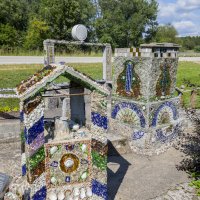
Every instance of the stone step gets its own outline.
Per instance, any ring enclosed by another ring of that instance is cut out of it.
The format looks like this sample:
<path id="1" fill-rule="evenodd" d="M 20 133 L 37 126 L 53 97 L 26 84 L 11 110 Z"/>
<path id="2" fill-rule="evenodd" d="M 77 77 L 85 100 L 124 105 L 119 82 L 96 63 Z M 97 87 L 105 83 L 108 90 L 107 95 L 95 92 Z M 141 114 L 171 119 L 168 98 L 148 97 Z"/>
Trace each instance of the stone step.
<path id="1" fill-rule="evenodd" d="M 108 138 L 108 155 L 111 156 L 115 155 L 115 156 L 124 154 L 131 153 L 131 151 L 127 138 L 124 137 L 120 135 L 118 135 L 114 133 L 109 133 L 107 134 Z"/>

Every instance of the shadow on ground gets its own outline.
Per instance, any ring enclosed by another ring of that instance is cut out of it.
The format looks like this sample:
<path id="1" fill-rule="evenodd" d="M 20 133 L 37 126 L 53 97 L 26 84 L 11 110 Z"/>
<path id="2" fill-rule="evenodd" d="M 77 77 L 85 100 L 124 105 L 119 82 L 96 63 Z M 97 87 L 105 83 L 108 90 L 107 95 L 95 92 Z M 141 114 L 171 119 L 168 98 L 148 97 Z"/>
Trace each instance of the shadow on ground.
<path id="1" fill-rule="evenodd" d="M 110 200 L 114 200 L 116 195 L 125 176 L 127 172 L 130 165 L 131 165 L 127 160 L 122 157 L 112 144 L 110 141 L 108 144 L 108 166 L 107 170 L 108 176 L 108 180 L 107 184 L 108 188 L 108 199 Z M 110 165 L 110 169 L 109 167 Z"/>

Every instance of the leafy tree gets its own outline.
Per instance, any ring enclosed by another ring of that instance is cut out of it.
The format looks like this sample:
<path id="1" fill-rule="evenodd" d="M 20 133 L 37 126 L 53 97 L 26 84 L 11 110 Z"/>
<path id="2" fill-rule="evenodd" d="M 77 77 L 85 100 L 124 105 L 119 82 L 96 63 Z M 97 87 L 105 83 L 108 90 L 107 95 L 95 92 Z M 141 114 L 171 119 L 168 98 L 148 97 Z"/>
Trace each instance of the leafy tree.
<path id="1" fill-rule="evenodd" d="M 195 46 L 194 51 L 196 52 L 200 52 L 200 46 Z"/>
<path id="2" fill-rule="evenodd" d="M 11 26 L 8 24 L 0 24 L 0 46 L 5 46 L 10 47 L 17 46 L 18 42 L 18 33 L 15 28 Z"/>
<path id="3" fill-rule="evenodd" d="M 187 50 L 191 50 L 194 49 L 194 48 L 197 44 L 195 40 L 191 37 L 185 37 L 183 40 L 183 45 Z"/>
<path id="4" fill-rule="evenodd" d="M 47 39 L 48 37 L 49 32 L 49 28 L 45 22 L 43 21 L 37 20 L 39 19 L 35 19 L 31 21 L 28 28 L 26 37 L 25 38 L 25 45 L 24 43 L 25 48 L 30 49 L 35 49 L 42 48 L 43 44 L 43 40 Z"/>
<path id="5" fill-rule="evenodd" d="M 93 5 L 89 0 L 41 0 L 40 12 L 40 16 L 41 14 L 43 20 L 46 21 L 49 26 L 51 30 L 51 37 L 55 38 L 56 39 L 64 39 L 68 40 L 71 39 L 71 30 L 74 25 L 79 24 L 84 24 L 89 27 L 91 24 L 90 19 L 94 16 L 95 12 Z"/>
<path id="6" fill-rule="evenodd" d="M 156 42 L 168 42 L 175 43 L 177 42 L 177 38 L 176 37 L 178 34 L 177 29 L 176 31 L 175 27 L 170 24 L 166 24 L 168 25 L 159 26 L 155 37 Z"/>
<path id="7" fill-rule="evenodd" d="M 156 20 L 158 9 L 158 5 L 156 0 L 125 0 L 121 1 L 115 0 L 99 0 L 100 8 L 101 6 L 102 17 L 98 18 L 95 23 L 96 33 L 98 39 L 102 42 L 107 42 L 112 43 L 113 47 L 117 47 L 138 46 L 142 41 L 144 33 L 151 34 L 150 27 L 153 23 L 156 25 Z"/>
<path id="8" fill-rule="evenodd" d="M 5 25 L 8 24 L 16 29 L 16 30 L 21 31 L 25 31 L 27 27 L 28 19 L 28 5 L 26 0 L 4 0 L 0 1 L 0 11 L 1 9 L 0 16 L 0 22 Z"/>

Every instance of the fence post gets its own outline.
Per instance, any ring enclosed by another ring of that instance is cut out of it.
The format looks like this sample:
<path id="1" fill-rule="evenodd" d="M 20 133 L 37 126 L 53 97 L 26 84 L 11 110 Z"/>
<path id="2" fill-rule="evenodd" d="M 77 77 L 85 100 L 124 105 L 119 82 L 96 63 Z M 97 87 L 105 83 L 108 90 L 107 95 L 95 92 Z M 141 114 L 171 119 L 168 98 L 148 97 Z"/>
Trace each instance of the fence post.
<path id="1" fill-rule="evenodd" d="M 190 105 L 192 109 L 195 109 L 196 108 L 197 94 L 197 90 L 195 89 L 194 88 L 191 92 L 190 101 Z"/>

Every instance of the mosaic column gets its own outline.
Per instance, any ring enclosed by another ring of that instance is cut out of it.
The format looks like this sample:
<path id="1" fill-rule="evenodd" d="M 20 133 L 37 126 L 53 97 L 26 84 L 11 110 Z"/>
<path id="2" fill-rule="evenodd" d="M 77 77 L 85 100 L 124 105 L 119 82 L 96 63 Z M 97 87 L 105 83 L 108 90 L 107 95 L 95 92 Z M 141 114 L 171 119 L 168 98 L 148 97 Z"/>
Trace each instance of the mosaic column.
<path id="1" fill-rule="evenodd" d="M 91 103 L 92 111 L 91 115 L 92 119 L 92 126 L 91 130 L 92 134 L 91 151 L 92 157 L 93 172 L 92 181 L 92 190 L 93 194 L 95 197 L 95 199 L 106 199 L 108 198 L 107 189 L 107 152 L 108 148 L 107 143 L 107 134 L 109 122 L 108 121 L 108 98 L 104 95 L 100 94 L 97 92 L 93 92 L 92 94 Z"/>
<path id="2" fill-rule="evenodd" d="M 25 144 L 25 152 L 22 153 L 22 174 L 27 177 L 27 181 L 30 185 L 30 196 L 33 200 L 44 199 L 46 198 L 46 190 L 44 173 L 45 171 L 45 162 L 44 141 L 45 143 L 44 134 L 44 102 L 40 96 L 36 96 L 32 98 L 27 100 L 23 104 L 23 109 L 22 114 L 23 112 L 24 135 L 24 140 L 22 140 L 22 144 Z"/>

